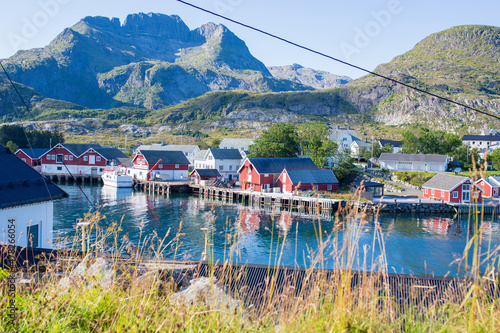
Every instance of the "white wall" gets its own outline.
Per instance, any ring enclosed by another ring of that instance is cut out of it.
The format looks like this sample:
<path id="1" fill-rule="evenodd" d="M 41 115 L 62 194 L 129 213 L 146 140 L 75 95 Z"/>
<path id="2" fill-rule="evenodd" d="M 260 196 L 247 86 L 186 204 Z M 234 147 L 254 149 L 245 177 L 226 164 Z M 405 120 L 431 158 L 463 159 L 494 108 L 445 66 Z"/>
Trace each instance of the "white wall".
<path id="1" fill-rule="evenodd" d="M 67 165 L 65 166 L 61 164 L 43 164 L 41 171 L 42 173 L 51 174 L 60 174 L 69 175 L 68 170 L 73 175 L 92 175 L 92 168 L 95 168 L 96 175 L 103 175 L 103 170 L 107 168 L 103 166 L 85 166 Z M 57 169 L 60 168 L 60 170 Z"/>
<path id="2" fill-rule="evenodd" d="M 165 181 L 188 181 L 188 170 L 155 170 L 150 173 L 150 180 L 153 180 L 156 175 Z M 129 168 L 127 171 L 127 175 L 131 175 L 134 179 L 145 180 L 147 179 L 148 170 L 144 169 Z"/>
<path id="3" fill-rule="evenodd" d="M 51 201 L 46 202 L 14 207 L 12 208 L 0 209 L 0 244 L 8 244 L 8 231 L 9 219 L 15 219 L 15 226 L 16 244 L 17 246 L 26 247 L 27 243 L 27 229 L 31 222 L 32 225 L 39 225 L 38 229 L 39 237 L 38 241 L 39 247 L 46 248 L 53 248 L 53 202 Z"/>

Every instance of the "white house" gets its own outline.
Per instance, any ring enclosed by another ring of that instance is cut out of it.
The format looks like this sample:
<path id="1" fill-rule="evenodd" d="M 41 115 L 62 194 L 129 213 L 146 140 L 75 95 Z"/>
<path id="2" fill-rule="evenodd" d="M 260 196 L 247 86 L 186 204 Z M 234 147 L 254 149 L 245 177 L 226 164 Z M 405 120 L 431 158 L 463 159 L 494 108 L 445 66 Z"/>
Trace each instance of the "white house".
<path id="1" fill-rule="evenodd" d="M 188 160 L 191 165 L 194 165 L 194 158 L 200 151 L 199 145 L 177 145 L 169 144 L 165 145 L 163 142 L 159 144 L 146 145 L 142 145 L 136 148 L 136 151 L 147 150 L 152 151 L 150 150 L 163 151 L 182 151 Z"/>
<path id="2" fill-rule="evenodd" d="M 449 157 L 445 155 L 425 154 L 404 154 L 382 153 L 379 159 L 381 169 L 413 171 L 446 171 L 449 161 Z"/>
<path id="3" fill-rule="evenodd" d="M 16 156 L 3 146 L 0 145 L 0 187 L 0 245 L 13 245 L 24 247 L 29 246 L 43 248 L 53 248 L 53 200 L 63 198 L 68 196 L 65 192 Z M 14 237 L 14 245 L 9 241 L 11 233 Z"/>
<path id="4" fill-rule="evenodd" d="M 402 149 L 403 141 L 389 140 L 384 139 L 380 139 L 375 141 L 379 144 L 380 148 L 382 148 L 386 145 L 390 145 L 393 147 L 392 152 L 393 153 L 401 153 Z"/>
<path id="5" fill-rule="evenodd" d="M 356 158 L 358 158 L 361 151 L 361 148 L 364 147 L 368 150 L 370 150 L 372 146 L 372 141 L 368 141 L 367 139 L 363 140 L 357 139 L 359 138 L 354 138 L 354 139 L 349 148 L 351 157 Z"/>
<path id="6" fill-rule="evenodd" d="M 351 145 L 355 140 L 361 141 L 360 137 L 355 136 L 350 133 L 346 132 L 340 135 L 337 140 L 338 148 L 339 151 L 344 150 L 349 150 L 351 149 Z"/>
<path id="7" fill-rule="evenodd" d="M 500 135 L 464 135 L 462 138 L 462 142 L 470 148 L 487 149 L 491 146 L 497 145 L 500 144 Z"/>
<path id="8" fill-rule="evenodd" d="M 206 151 L 202 159 L 197 157 L 195 160 L 195 169 L 216 169 L 225 179 L 232 180 L 238 179 L 239 176 L 238 171 L 242 161 L 242 155 L 238 149 L 223 149 L 211 148 Z"/>

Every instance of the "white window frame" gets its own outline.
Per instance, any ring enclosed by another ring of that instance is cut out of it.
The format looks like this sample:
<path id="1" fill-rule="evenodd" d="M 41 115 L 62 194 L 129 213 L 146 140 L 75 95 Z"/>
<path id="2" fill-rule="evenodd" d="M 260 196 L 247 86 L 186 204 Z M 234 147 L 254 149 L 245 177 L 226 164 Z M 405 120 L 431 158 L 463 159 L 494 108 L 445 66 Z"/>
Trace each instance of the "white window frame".
<path id="1" fill-rule="evenodd" d="M 56 157 L 56 163 L 63 163 L 64 155 L 62 154 L 57 154 Z M 60 156 L 60 160 L 59 158 Z"/>
<path id="2" fill-rule="evenodd" d="M 88 161 L 88 157 L 86 154 L 83 158 L 84 161 Z"/>
<path id="3" fill-rule="evenodd" d="M 175 168 L 178 169 L 179 168 L 179 164 L 175 164 Z"/>
<path id="4" fill-rule="evenodd" d="M 101 161 L 101 156 L 97 155 L 96 157 L 96 161 L 99 162 Z"/>
<path id="5" fill-rule="evenodd" d="M 72 161 L 73 159 L 73 155 L 69 155 L 69 160 Z"/>
<path id="6" fill-rule="evenodd" d="M 431 195 L 433 195 L 434 197 L 435 193 L 434 189 L 433 188 L 431 191 Z"/>
<path id="7" fill-rule="evenodd" d="M 330 191 L 332 190 L 332 185 L 330 184 L 327 185 L 327 190 Z"/>
<path id="8" fill-rule="evenodd" d="M 458 198 L 458 191 L 454 191 L 452 192 L 453 194 L 453 198 L 456 199 Z"/>
<path id="9" fill-rule="evenodd" d="M 68 155 L 64 155 L 64 160 L 68 161 L 66 160 L 68 160 Z"/>

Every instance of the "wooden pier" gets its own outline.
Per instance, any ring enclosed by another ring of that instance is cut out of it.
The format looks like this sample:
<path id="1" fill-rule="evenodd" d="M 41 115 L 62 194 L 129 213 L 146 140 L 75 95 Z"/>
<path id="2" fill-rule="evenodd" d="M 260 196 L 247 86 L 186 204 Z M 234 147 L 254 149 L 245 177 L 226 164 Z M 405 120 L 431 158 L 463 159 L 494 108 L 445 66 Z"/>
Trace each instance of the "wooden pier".
<path id="1" fill-rule="evenodd" d="M 285 209 L 289 211 L 293 211 L 307 215 L 320 215 L 325 216 L 337 210 L 342 203 L 342 200 L 337 200 L 325 198 L 311 197 L 306 197 L 294 196 L 293 194 L 268 192 L 268 193 L 229 188 L 222 188 L 211 186 L 205 186 L 194 184 L 188 185 L 192 188 L 194 193 L 207 200 L 213 200 L 214 202 L 233 203 L 238 203 L 265 210 L 280 209 Z"/>
<path id="2" fill-rule="evenodd" d="M 83 183 L 93 184 L 102 183 L 102 179 L 100 175 L 89 175 L 75 174 L 71 175 L 63 174 L 55 174 L 41 173 L 45 176 L 49 178 L 54 182 L 61 183 L 80 183 L 85 184 Z"/>
<path id="3" fill-rule="evenodd" d="M 134 179 L 134 188 L 138 189 L 150 194 L 155 194 L 155 193 L 164 195 L 168 195 L 172 192 L 179 192 L 186 193 L 191 192 L 188 181 L 165 182 L 163 181 L 152 181 L 140 180 Z"/>

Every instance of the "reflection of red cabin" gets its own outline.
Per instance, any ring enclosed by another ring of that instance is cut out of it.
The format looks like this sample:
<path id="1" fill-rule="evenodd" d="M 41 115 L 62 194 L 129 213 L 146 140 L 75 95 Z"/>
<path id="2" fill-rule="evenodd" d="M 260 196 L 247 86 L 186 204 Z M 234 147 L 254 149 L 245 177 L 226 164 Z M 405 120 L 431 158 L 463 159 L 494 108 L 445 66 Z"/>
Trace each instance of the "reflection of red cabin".
<path id="1" fill-rule="evenodd" d="M 251 189 L 260 192 L 264 189 L 268 189 L 277 186 L 276 182 L 280 174 L 285 168 L 290 169 L 318 169 L 317 167 L 310 158 L 265 158 L 251 157 L 245 159 L 238 171 L 241 188 L 245 190 Z"/>
<path id="2" fill-rule="evenodd" d="M 500 193 L 500 176 L 490 176 L 486 178 L 481 178 L 480 180 L 476 181 L 476 185 L 481 188 L 484 192 L 483 191 L 483 196 L 488 197 L 495 197 L 495 198 L 499 197 Z"/>
<path id="3" fill-rule="evenodd" d="M 295 190 L 310 190 L 334 192 L 338 189 L 338 181 L 333 173 L 332 169 L 289 169 L 285 168 L 278 178 L 277 185 L 281 188 L 283 193 L 287 192 L 291 192 Z"/>
<path id="4" fill-rule="evenodd" d="M 41 158 L 40 158 L 43 154 L 47 152 L 48 148 L 37 148 L 33 149 L 27 148 L 21 148 L 23 149 L 18 149 L 15 153 L 16 157 L 17 156 L 26 163 L 31 166 L 34 167 L 41 165 Z"/>
<path id="5" fill-rule="evenodd" d="M 190 176 L 194 179 L 194 183 L 198 185 L 204 181 L 212 182 L 221 177 L 221 175 L 217 169 L 196 169 L 194 170 L 193 170 Z"/>
<path id="6" fill-rule="evenodd" d="M 471 179 L 468 177 L 457 176 L 444 174 L 437 174 L 421 186 L 424 193 L 424 198 L 433 198 L 443 200 L 444 202 L 465 203 L 473 201 L 480 201 L 482 198 L 482 189 L 476 185 L 471 183 Z"/>

